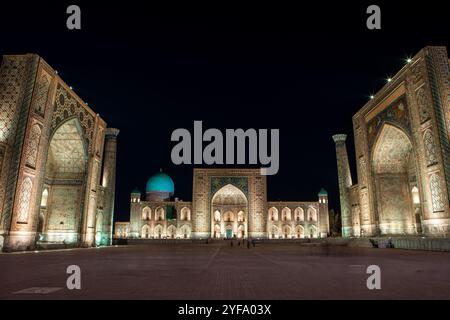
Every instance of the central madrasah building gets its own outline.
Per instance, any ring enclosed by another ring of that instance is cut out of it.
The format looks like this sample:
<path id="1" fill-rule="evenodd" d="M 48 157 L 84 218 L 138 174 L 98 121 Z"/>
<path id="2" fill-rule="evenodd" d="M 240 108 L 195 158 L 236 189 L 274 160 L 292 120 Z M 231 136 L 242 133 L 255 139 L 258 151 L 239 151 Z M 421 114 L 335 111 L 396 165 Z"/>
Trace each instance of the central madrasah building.
<path id="1" fill-rule="evenodd" d="M 260 174 L 260 169 L 194 169 L 193 176 L 193 196 L 192 201 L 186 202 L 173 197 L 174 193 L 174 182 L 169 176 L 161 171 L 147 181 L 144 201 L 140 191 L 136 189 L 132 191 L 130 199 L 130 222 L 115 222 L 115 238 L 142 239 L 235 238 L 268 238 L 273 239 L 314 238 L 325 237 L 329 234 L 328 200 L 327 192 L 323 189 L 319 192 L 317 201 L 311 202 L 298 201 L 286 202 L 279 201 L 275 202 L 267 201 L 267 189 L 266 176 Z"/>

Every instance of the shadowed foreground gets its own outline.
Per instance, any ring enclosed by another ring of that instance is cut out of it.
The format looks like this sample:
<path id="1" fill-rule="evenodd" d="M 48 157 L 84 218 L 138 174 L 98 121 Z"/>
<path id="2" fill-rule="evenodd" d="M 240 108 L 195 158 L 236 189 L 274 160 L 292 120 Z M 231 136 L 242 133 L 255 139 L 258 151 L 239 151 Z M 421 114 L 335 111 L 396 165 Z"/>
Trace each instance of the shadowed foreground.
<path id="1" fill-rule="evenodd" d="M 257 244 L 256 248 L 238 247 L 236 241 L 233 247 L 224 244 L 185 244 L 157 245 L 79 249 L 32 253 L 0 254 L 0 299 L 293 299 L 450 299 L 450 254 L 446 253 L 384 249 L 333 247 L 322 247 L 313 245 L 283 244 Z M 381 269 L 381 290 L 368 290 L 366 286 L 366 269 L 368 265 L 378 265 Z M 81 269 L 81 290 L 67 290 L 66 285 L 66 268 L 70 265 L 78 265 Z"/>

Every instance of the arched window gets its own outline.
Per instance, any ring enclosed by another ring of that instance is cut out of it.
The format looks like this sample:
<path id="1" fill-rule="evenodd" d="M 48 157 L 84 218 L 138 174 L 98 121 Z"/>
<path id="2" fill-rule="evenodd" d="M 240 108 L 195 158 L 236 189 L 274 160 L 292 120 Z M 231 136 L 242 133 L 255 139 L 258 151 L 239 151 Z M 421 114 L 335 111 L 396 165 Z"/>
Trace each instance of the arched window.
<path id="1" fill-rule="evenodd" d="M 219 225 L 217 223 L 214 227 L 214 235 L 212 235 L 216 238 L 220 238 L 221 233 L 221 229 Z"/>
<path id="2" fill-rule="evenodd" d="M 296 238 L 304 238 L 304 228 L 300 225 L 298 225 L 295 229 L 295 234 Z"/>
<path id="3" fill-rule="evenodd" d="M 155 228 L 155 237 L 159 239 L 162 238 L 163 228 L 161 225 L 157 225 Z"/>
<path id="4" fill-rule="evenodd" d="M 309 207 L 307 213 L 308 217 L 308 221 L 317 222 L 317 212 L 315 208 Z"/>
<path id="5" fill-rule="evenodd" d="M 283 229 L 283 236 L 286 240 L 287 239 L 291 237 L 291 228 L 288 226 L 284 226 Z"/>
<path id="6" fill-rule="evenodd" d="M 191 232 L 191 230 L 189 226 L 187 225 L 185 225 L 181 227 L 181 236 L 185 239 L 190 238 Z"/>
<path id="7" fill-rule="evenodd" d="M 269 209 L 268 216 L 268 221 L 278 221 L 278 210 L 274 207 L 273 207 Z"/>
<path id="8" fill-rule="evenodd" d="M 310 229 L 310 238 L 317 238 L 318 236 L 317 228 L 315 226 L 311 226 Z"/>
<path id="9" fill-rule="evenodd" d="M 273 239 L 276 239 L 278 236 L 278 228 L 276 226 L 272 226 L 271 231 L 270 237 Z"/>
<path id="10" fill-rule="evenodd" d="M 150 234 L 150 227 L 148 225 L 144 225 L 142 228 L 141 237 L 144 238 L 149 238 Z"/>
<path id="11" fill-rule="evenodd" d="M 151 209 L 149 207 L 145 207 L 142 211 L 142 219 L 145 220 L 151 220 Z"/>
<path id="12" fill-rule="evenodd" d="M 286 207 L 282 209 L 282 221 L 291 221 L 291 210 L 288 208 Z"/>
<path id="13" fill-rule="evenodd" d="M 172 225 L 170 226 L 169 226 L 167 230 L 168 236 L 168 238 L 174 239 L 175 238 L 177 233 L 176 231 L 176 227 Z"/>
<path id="14" fill-rule="evenodd" d="M 40 206 L 44 208 L 47 206 L 48 196 L 48 190 L 49 189 L 45 188 L 42 194 L 41 201 L 41 202 Z"/>
<path id="15" fill-rule="evenodd" d="M 224 221 L 229 222 L 234 222 L 235 218 L 234 220 L 234 213 L 230 211 L 229 211 L 225 213 L 224 216 Z"/>
<path id="16" fill-rule="evenodd" d="M 219 222 L 221 220 L 221 216 L 220 211 L 216 210 L 214 213 L 214 220 L 215 222 Z"/>
<path id="17" fill-rule="evenodd" d="M 413 204 L 420 204 L 420 200 L 419 191 L 417 187 L 415 185 L 412 189 L 411 193 L 412 195 Z"/>
<path id="18" fill-rule="evenodd" d="M 155 220 L 158 221 L 163 221 L 164 219 L 164 209 L 162 207 L 158 207 L 155 211 Z"/>
<path id="19" fill-rule="evenodd" d="M 191 220 L 190 213 L 190 209 L 186 207 L 183 207 L 181 211 L 180 220 L 185 221 L 189 221 Z"/>
<path id="20" fill-rule="evenodd" d="M 304 211 L 301 207 L 297 207 L 299 208 L 296 208 L 294 212 L 295 220 L 295 221 L 299 222 L 304 221 Z"/>
<path id="21" fill-rule="evenodd" d="M 243 222 L 244 220 L 244 213 L 243 211 L 239 211 L 238 214 L 238 222 Z"/>

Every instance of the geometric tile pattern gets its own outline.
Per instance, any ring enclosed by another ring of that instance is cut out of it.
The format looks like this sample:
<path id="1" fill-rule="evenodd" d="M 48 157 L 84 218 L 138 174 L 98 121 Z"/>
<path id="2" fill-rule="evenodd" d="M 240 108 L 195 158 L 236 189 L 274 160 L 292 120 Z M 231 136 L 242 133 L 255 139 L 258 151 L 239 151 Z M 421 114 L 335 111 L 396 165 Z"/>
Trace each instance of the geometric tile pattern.
<path id="1" fill-rule="evenodd" d="M 385 125 L 382 130 L 374 149 L 373 163 L 375 172 L 378 173 L 402 173 L 407 172 L 407 164 L 412 150 L 412 146 L 406 134 L 392 125 Z"/>
<path id="2" fill-rule="evenodd" d="M 30 203 L 32 188 L 32 182 L 30 178 L 26 177 L 23 181 L 20 189 L 18 209 L 18 215 L 17 222 L 20 223 L 28 223 L 29 213 L 30 207 Z"/>
<path id="3" fill-rule="evenodd" d="M 438 160 L 437 162 L 436 149 L 434 139 L 431 130 L 427 129 L 424 134 L 424 143 L 426 151 L 427 165 L 430 166 L 437 164 Z"/>
<path id="4" fill-rule="evenodd" d="M 423 123 L 430 119 L 430 108 L 425 87 L 426 86 L 423 86 L 417 90 L 416 94 L 417 98 L 417 102 L 419 109 L 420 124 L 421 123 Z"/>
<path id="5" fill-rule="evenodd" d="M 37 85 L 35 101 L 35 112 L 40 115 L 44 116 L 47 99 L 50 85 L 50 81 L 47 75 L 43 73 Z"/>
<path id="6" fill-rule="evenodd" d="M 48 221 L 47 229 L 52 231 L 59 230 L 63 230 L 77 232 L 79 217 L 79 212 L 80 188 L 56 186 L 53 187 L 51 203 L 52 207 Z"/>
<path id="7" fill-rule="evenodd" d="M 94 131 L 95 120 L 93 116 L 86 110 L 82 106 L 71 93 L 66 90 L 62 85 L 58 84 L 57 88 L 56 97 L 54 108 L 54 113 L 52 119 L 52 132 L 60 124 L 65 120 L 71 117 L 77 117 L 80 123 L 82 131 L 83 136 L 88 141 L 87 145 L 90 152 L 92 147 L 93 149 L 92 142 Z"/>
<path id="8" fill-rule="evenodd" d="M 24 84 L 24 79 L 26 72 L 26 68 L 27 56 L 17 58 L 17 57 L 11 59 L 7 57 L 4 57 L 0 75 L 0 142 L 5 142 L 9 144 L 13 143 L 15 137 L 14 133 L 18 119 L 18 114 L 17 109 Z"/>
<path id="9" fill-rule="evenodd" d="M 444 198 L 442 192 L 440 178 L 440 176 L 436 173 L 431 176 L 430 180 L 430 184 L 432 199 L 433 212 L 438 212 L 445 211 Z"/>
<path id="10" fill-rule="evenodd" d="M 86 170 L 86 165 L 87 157 L 82 139 L 80 135 L 77 123 L 78 119 L 73 119 L 68 121 L 58 128 L 54 134 L 51 140 L 48 154 L 47 173 L 49 177 L 61 179 L 80 179 L 83 177 Z"/>
<path id="11" fill-rule="evenodd" d="M 36 162 L 38 150 L 41 134 L 41 130 L 39 124 L 34 124 L 30 131 L 30 134 L 27 145 L 25 149 L 25 153 L 26 165 L 32 168 L 36 168 Z"/>

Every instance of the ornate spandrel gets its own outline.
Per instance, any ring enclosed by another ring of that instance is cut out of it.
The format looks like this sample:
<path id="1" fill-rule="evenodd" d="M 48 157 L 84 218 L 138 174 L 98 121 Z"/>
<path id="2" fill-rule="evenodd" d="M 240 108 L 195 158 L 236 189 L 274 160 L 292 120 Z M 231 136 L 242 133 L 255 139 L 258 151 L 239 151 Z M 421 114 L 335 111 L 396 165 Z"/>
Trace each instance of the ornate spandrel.
<path id="1" fill-rule="evenodd" d="M 235 186 L 239 189 L 247 196 L 249 191 L 248 184 L 248 178 L 246 177 L 211 177 L 210 188 L 211 188 L 210 192 L 211 196 L 215 194 L 219 189 L 228 184 L 234 185 Z"/>
<path id="2" fill-rule="evenodd" d="M 92 141 L 94 136 L 95 119 L 93 115 L 89 112 L 79 103 L 75 97 L 70 94 L 61 84 L 58 84 L 57 89 L 53 115 L 51 124 L 52 132 L 62 123 L 66 120 L 70 118 L 77 117 L 80 123 L 84 138 L 86 139 L 88 143 L 89 151 L 92 151 L 93 145 Z"/>
<path id="3" fill-rule="evenodd" d="M 409 134 L 411 133 L 411 129 L 409 112 L 405 97 L 402 96 L 382 111 L 368 123 L 367 128 L 367 132 L 369 147 L 372 148 L 378 134 L 381 129 L 385 123 L 389 123 L 394 124 Z"/>

